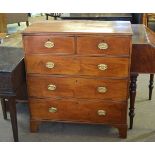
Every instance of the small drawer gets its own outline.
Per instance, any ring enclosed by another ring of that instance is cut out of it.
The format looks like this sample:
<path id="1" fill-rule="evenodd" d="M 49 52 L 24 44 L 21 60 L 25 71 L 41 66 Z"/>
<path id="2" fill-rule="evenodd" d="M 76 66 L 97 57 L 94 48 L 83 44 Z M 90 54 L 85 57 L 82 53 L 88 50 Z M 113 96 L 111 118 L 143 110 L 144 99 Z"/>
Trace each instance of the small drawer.
<path id="1" fill-rule="evenodd" d="M 79 36 L 77 39 L 77 52 L 78 54 L 87 55 L 118 55 L 116 56 L 125 55 L 129 55 L 130 53 L 130 49 L 131 41 L 130 37 L 114 36 L 106 36 L 100 37 L 88 36 Z"/>
<path id="2" fill-rule="evenodd" d="M 128 91 L 128 80 L 114 80 L 104 79 L 84 78 L 65 77 L 49 76 L 35 76 L 29 75 L 31 76 L 27 76 L 27 83 L 29 96 L 38 97 L 72 97 L 83 98 L 102 99 L 111 100 L 124 101 L 127 99 Z"/>
<path id="3" fill-rule="evenodd" d="M 25 36 L 23 37 L 24 41 L 24 46 L 26 54 L 27 53 L 45 53 L 62 54 L 73 54 L 74 52 L 74 37 L 57 36 L 47 35 L 48 36 L 41 35 L 39 36 Z"/>
<path id="4" fill-rule="evenodd" d="M 125 123 L 126 121 L 125 117 L 126 119 L 125 113 L 127 110 L 127 104 L 123 103 L 115 102 L 108 102 L 100 100 L 95 101 L 91 100 L 86 100 L 66 99 L 38 99 L 30 98 L 29 103 L 31 115 L 32 120 L 33 119 L 37 119 L 37 120 L 41 119 L 53 121 L 73 121 L 78 122 L 99 123 Z"/>
<path id="5" fill-rule="evenodd" d="M 25 56 L 26 63 L 27 73 L 49 74 L 53 74 L 80 75 L 96 76 L 113 77 L 128 77 L 129 71 L 129 62 L 128 58 L 116 58 L 96 57 L 86 57 L 66 56 L 60 56 L 42 55 L 34 55 L 30 54 Z"/>

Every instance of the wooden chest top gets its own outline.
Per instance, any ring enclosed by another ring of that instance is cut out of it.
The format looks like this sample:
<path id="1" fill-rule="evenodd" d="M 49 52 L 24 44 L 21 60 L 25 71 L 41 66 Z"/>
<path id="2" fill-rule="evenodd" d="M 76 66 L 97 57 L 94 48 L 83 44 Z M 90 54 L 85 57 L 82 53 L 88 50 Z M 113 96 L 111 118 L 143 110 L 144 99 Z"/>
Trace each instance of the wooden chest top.
<path id="1" fill-rule="evenodd" d="M 60 34 L 58 33 L 73 34 L 95 34 L 102 34 L 121 35 L 132 35 L 131 23 L 127 21 L 88 21 L 86 20 L 82 21 L 78 21 L 75 20 L 71 21 L 59 21 L 45 22 L 37 23 L 33 24 L 26 29 L 23 33 L 23 35 L 32 35 L 36 34 L 38 35 L 42 33 L 53 33 Z"/>

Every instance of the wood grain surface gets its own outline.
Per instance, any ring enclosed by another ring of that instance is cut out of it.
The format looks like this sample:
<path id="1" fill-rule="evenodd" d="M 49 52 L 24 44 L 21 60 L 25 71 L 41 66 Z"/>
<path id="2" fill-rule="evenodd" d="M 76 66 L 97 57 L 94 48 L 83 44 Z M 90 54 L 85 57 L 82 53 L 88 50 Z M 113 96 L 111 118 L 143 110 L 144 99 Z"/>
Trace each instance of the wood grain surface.
<path id="1" fill-rule="evenodd" d="M 36 35 L 42 34 L 46 34 L 50 33 L 57 34 L 71 34 L 75 35 L 82 34 L 88 34 L 90 35 L 91 33 L 95 35 L 100 35 L 104 34 L 117 35 L 121 34 L 122 35 L 132 35 L 131 23 L 128 21 L 101 21 L 83 20 L 79 21 L 75 20 L 64 20 L 66 21 L 60 20 L 62 21 L 50 21 L 35 23 L 29 26 L 23 33 L 23 35 L 31 35 L 38 34 Z"/>
<path id="2" fill-rule="evenodd" d="M 65 54 L 73 54 L 74 52 L 74 38 L 72 37 L 61 36 L 57 36 L 47 35 L 48 36 L 42 35 L 44 36 L 25 36 L 24 39 L 24 43 L 25 51 L 28 53 L 47 53 L 62 54 L 60 53 Z M 54 47 L 50 48 L 48 48 L 44 46 L 47 41 L 53 42 L 54 43 Z"/>
<path id="3" fill-rule="evenodd" d="M 41 74 L 70 75 L 86 75 L 90 76 L 115 77 L 127 77 L 129 73 L 128 74 L 129 68 L 129 62 L 128 58 L 117 58 L 97 57 L 88 57 L 68 56 L 56 56 L 44 54 L 45 55 L 42 55 L 30 54 L 25 56 L 26 65 L 27 69 L 27 73 Z M 107 69 L 103 70 L 100 70 L 99 65 L 101 65 L 102 64 L 107 65 Z M 55 64 L 53 68 L 49 68 L 45 65 L 50 62 Z"/>
<path id="4" fill-rule="evenodd" d="M 30 106 L 31 114 L 32 118 L 36 120 L 47 120 L 47 119 L 55 121 L 65 121 L 78 122 L 97 123 L 107 123 L 105 124 L 114 123 L 120 123 L 125 122 L 125 119 L 121 116 L 125 115 L 123 110 L 127 107 L 125 103 L 114 102 L 110 102 L 99 100 L 94 100 L 96 101 L 90 100 L 86 100 L 66 99 L 36 99 L 30 98 L 29 103 L 30 101 Z M 98 114 L 98 110 L 103 110 L 107 113 L 106 114 L 105 116 L 99 116 Z M 54 113 L 49 112 L 49 108 L 51 108 L 52 107 L 57 108 L 57 111 Z"/>
<path id="5" fill-rule="evenodd" d="M 116 80 L 91 78 L 67 77 L 61 76 L 63 77 L 53 76 L 34 76 L 31 75 L 27 76 L 27 83 L 29 96 L 38 97 L 42 97 L 40 98 L 47 97 L 66 97 L 85 98 L 94 98 L 110 100 L 115 100 L 122 101 L 126 100 L 128 92 L 126 91 L 128 88 L 128 80 Z M 107 92 L 103 93 L 99 93 L 97 89 L 99 88 L 97 87 L 105 87 L 107 88 Z M 52 91 L 48 90 L 48 85 L 51 85 L 49 84 L 55 85 L 56 89 Z"/>
<path id="6" fill-rule="evenodd" d="M 111 55 L 115 56 L 116 55 L 118 56 L 125 55 L 129 56 L 130 52 L 130 47 L 129 49 L 131 42 L 130 44 L 131 39 L 130 37 L 114 36 L 101 36 L 103 37 L 92 36 L 86 37 L 88 36 L 82 36 L 77 38 L 77 52 L 78 54 L 87 55 L 95 54 L 100 55 Z M 106 49 L 99 49 L 98 46 L 100 43 L 104 43 L 108 44 L 108 48 Z"/>

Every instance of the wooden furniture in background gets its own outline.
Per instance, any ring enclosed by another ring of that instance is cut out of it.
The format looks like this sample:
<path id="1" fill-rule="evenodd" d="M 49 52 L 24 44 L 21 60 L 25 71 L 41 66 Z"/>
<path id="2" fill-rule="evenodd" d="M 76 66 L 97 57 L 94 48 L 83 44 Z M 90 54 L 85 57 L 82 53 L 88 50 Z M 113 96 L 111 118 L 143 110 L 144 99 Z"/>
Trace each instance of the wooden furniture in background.
<path id="1" fill-rule="evenodd" d="M 155 72 L 155 33 L 148 28 L 142 24 L 133 24 L 132 27 L 133 32 L 132 45 L 132 49 L 131 68 L 131 75 L 130 94 L 130 114 L 129 112 L 130 118 L 130 129 L 132 129 L 133 125 L 133 121 L 135 105 L 136 91 L 136 83 L 138 75 L 139 74 L 154 74 Z"/>
<path id="2" fill-rule="evenodd" d="M 9 78 L 14 79 L 17 77 L 17 81 L 18 79 L 20 84 L 21 82 L 22 84 L 19 89 L 18 84 L 18 82 L 14 83 L 13 84 L 14 80 L 9 82 L 11 83 L 9 85 L 10 89 L 15 88 L 17 88 L 17 90 L 14 90 L 16 96 L 14 98 L 16 103 L 23 103 L 27 102 L 27 97 L 26 84 L 25 82 L 23 83 L 19 80 L 23 80 L 25 81 L 25 71 L 24 60 L 23 62 L 24 56 L 22 46 L 22 39 L 21 34 L 17 33 L 12 34 L 10 35 L 6 35 L 6 33 L 0 34 L 3 38 L 3 42 L 0 45 L 0 56 L 1 60 L 0 67 L 1 65 L 0 71 L 1 79 L 0 83 L 2 84 L 1 92 L 6 95 L 4 96 L 2 96 L 1 99 L 2 104 L 2 108 L 4 119 L 7 119 L 7 110 L 9 113 L 9 104 L 11 104 L 11 102 L 8 98 L 7 90 L 2 89 L 5 84 L 5 81 L 8 85 L 8 78 L 7 80 L 5 75 L 8 75 Z M 10 113 L 13 120 L 12 125 L 13 131 L 14 141 L 18 141 L 18 130 L 16 118 L 16 106 L 12 106 L 13 109 L 11 110 L 15 113 Z M 21 79 L 17 76 L 21 75 L 22 77 Z M 19 66 L 23 66 L 21 68 L 21 70 Z M 12 96 L 13 94 L 13 90 L 11 94 Z M 9 69 L 12 67 L 12 70 Z M 8 94 L 9 92 L 9 88 L 8 89 Z M 14 101 L 13 99 L 13 103 L 14 105 Z M 5 55 L 5 60 L 4 58 Z M 21 57 L 21 61 L 20 59 Z M 15 71 L 16 69 L 16 73 Z"/>
<path id="3" fill-rule="evenodd" d="M 19 26 L 20 26 L 20 22 L 25 22 L 27 26 L 29 26 L 28 15 L 28 13 L 7 13 L 5 14 L 6 18 L 6 23 L 9 24 L 17 23 L 18 25 Z"/>
<path id="4" fill-rule="evenodd" d="M 27 84 L 29 100 L 30 116 L 30 127 L 32 132 L 36 132 L 40 123 L 44 121 L 55 121 L 70 122 L 87 123 L 108 124 L 118 128 L 120 137 L 126 138 L 127 134 L 127 108 L 128 92 L 130 69 L 131 39 L 132 31 L 130 22 L 113 22 L 91 21 L 79 21 L 75 22 L 71 21 L 57 21 L 50 23 L 37 23 L 32 25 L 25 30 L 23 34 L 23 40 L 25 52 L 25 58 L 27 77 Z"/>
<path id="5" fill-rule="evenodd" d="M 7 24 L 11 24 L 16 23 L 20 26 L 20 22 L 26 22 L 26 25 L 29 26 L 28 15 L 27 13 L 0 13 L 0 33 L 7 33 Z"/>
<path id="6" fill-rule="evenodd" d="M 0 33 L 6 33 L 7 32 L 7 28 L 6 17 L 4 13 L 0 13 Z"/>
<path id="7" fill-rule="evenodd" d="M 149 27 L 149 21 L 152 20 L 153 17 L 155 23 L 155 13 L 144 13 L 143 16 L 143 24 L 147 27 Z M 152 98 L 152 93 L 154 86 L 153 87 L 154 79 L 154 74 L 150 74 L 150 78 L 149 91 L 149 100 L 153 99 Z"/>
<path id="8" fill-rule="evenodd" d="M 23 51 L 21 48 L 7 47 L 0 47 L 0 95 L 3 113 L 4 119 L 7 119 L 7 106 L 10 113 L 11 122 L 12 126 L 14 141 L 18 142 L 18 133 L 17 120 L 16 105 L 16 101 L 19 100 L 25 100 L 27 99 L 26 90 L 25 77 L 25 73 L 24 58 Z"/>
<path id="9" fill-rule="evenodd" d="M 54 18 L 54 20 L 58 20 L 56 19 L 62 15 L 62 13 L 45 13 L 46 17 L 46 20 L 50 19 L 49 18 L 49 16 Z"/>
<path id="10" fill-rule="evenodd" d="M 155 13 L 144 13 L 143 16 L 143 24 L 148 27 L 149 27 L 149 21 L 152 21 L 150 20 L 155 19 Z"/>
<path id="11" fill-rule="evenodd" d="M 142 13 L 64 13 L 60 15 L 60 18 L 66 20 L 93 20 L 110 21 L 129 21 L 133 24 L 140 24 L 142 23 L 142 19 L 143 15 Z"/>
<path id="12" fill-rule="evenodd" d="M 60 18 L 64 20 L 99 20 L 103 21 L 101 20 L 106 21 L 119 21 L 117 20 L 126 21 L 132 21 L 132 14 L 130 13 L 71 13 L 67 14 L 63 13 L 65 14 L 60 15 Z"/>

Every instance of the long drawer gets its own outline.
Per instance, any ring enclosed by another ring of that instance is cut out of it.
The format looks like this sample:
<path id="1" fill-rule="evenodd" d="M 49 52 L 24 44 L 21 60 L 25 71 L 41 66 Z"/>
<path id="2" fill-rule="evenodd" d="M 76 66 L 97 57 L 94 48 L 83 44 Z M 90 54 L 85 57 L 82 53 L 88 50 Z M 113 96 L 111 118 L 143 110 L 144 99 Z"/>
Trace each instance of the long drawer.
<path id="1" fill-rule="evenodd" d="M 87 57 L 67 56 L 60 56 L 42 55 L 34 55 L 30 54 L 25 56 L 26 61 L 27 73 L 49 74 L 53 74 L 80 75 L 96 76 L 119 77 L 126 77 L 128 76 L 129 68 L 129 62 L 128 58 L 116 58 L 96 57 Z"/>
<path id="2" fill-rule="evenodd" d="M 60 36 L 47 35 L 43 35 L 39 36 L 25 36 L 24 39 L 24 45 L 26 53 L 43 53 L 60 54 L 73 54 L 75 52 L 74 37 Z"/>
<path id="3" fill-rule="evenodd" d="M 78 54 L 87 55 L 129 55 L 130 51 L 131 40 L 130 37 L 108 36 L 99 37 L 95 36 L 79 36 L 77 39 L 77 52 Z"/>
<path id="4" fill-rule="evenodd" d="M 126 111 L 127 107 L 126 109 L 127 103 L 109 102 L 99 100 L 95 101 L 91 100 L 87 100 L 67 99 L 37 99 L 31 98 L 29 99 L 29 103 L 31 114 L 31 118 L 39 120 L 39 119 L 43 120 L 64 121 L 69 121 L 97 123 L 124 123 L 126 119 L 126 114 L 125 116 Z"/>
<path id="5" fill-rule="evenodd" d="M 128 80 L 110 80 L 112 79 L 90 78 L 70 77 L 66 77 L 60 76 L 62 77 L 54 76 L 38 76 L 28 75 L 27 78 L 27 83 L 29 96 L 40 97 L 55 97 L 59 96 L 66 97 L 87 98 L 107 99 L 108 100 L 116 100 L 123 101 L 127 99 L 127 94 Z"/>

